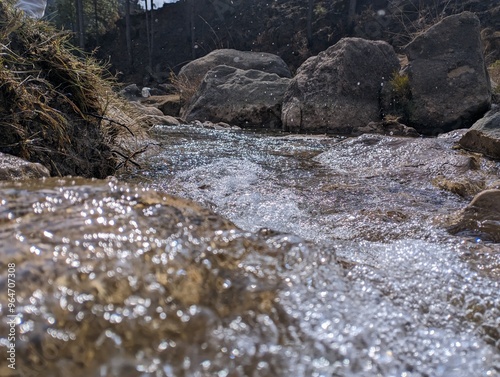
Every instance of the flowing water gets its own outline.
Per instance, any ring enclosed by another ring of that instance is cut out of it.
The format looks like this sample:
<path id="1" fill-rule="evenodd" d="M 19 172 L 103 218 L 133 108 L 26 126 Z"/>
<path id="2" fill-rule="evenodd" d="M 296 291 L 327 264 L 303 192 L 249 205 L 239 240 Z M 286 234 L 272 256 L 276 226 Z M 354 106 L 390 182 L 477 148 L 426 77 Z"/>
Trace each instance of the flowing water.
<path id="1" fill-rule="evenodd" d="M 468 188 L 487 187 L 498 179 L 500 164 L 454 150 L 456 135 L 435 139 L 405 139 L 369 135 L 343 140 L 331 137 L 259 133 L 178 126 L 154 128 L 154 142 L 148 154 L 141 157 L 141 168 L 124 171 L 117 181 L 47 180 L 34 184 L 4 183 L 0 186 L 1 292 L 7 291 L 6 272 L 10 263 L 15 265 L 17 284 L 15 318 L 17 364 L 22 376 L 444 376 L 500 376 L 500 246 L 483 233 L 471 231 L 452 236 L 446 230 L 445 219 L 468 204 Z M 8 348 L 9 323 L 7 317 L 0 325 L 0 348 Z M 0 375 L 15 375 L 3 357 L 0 361 Z M 10 313 L 6 293 L 0 297 L 2 316 Z M 439 188 L 452 181 L 460 195 Z M 171 194 L 195 201 L 201 206 L 166 195 Z"/>

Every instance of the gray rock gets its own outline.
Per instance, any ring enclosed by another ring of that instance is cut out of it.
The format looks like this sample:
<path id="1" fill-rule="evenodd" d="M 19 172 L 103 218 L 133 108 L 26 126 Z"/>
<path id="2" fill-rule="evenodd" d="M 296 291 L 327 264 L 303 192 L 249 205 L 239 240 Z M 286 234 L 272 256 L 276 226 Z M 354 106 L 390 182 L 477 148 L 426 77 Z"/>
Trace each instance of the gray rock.
<path id="1" fill-rule="evenodd" d="M 36 178 L 49 177 L 50 173 L 47 168 L 38 163 L 33 163 L 12 155 L 4 154 L 0 152 L 0 180 L 18 180 L 23 179 Z"/>
<path id="2" fill-rule="evenodd" d="M 223 122 L 245 127 L 281 128 L 281 105 L 284 93 L 291 79 L 280 77 L 276 74 L 271 74 L 256 70 L 243 70 L 227 66 L 218 66 L 207 73 L 198 90 L 188 105 L 184 116 L 187 121 L 200 120 L 200 121 Z"/>
<path id="3" fill-rule="evenodd" d="M 141 91 L 137 85 L 135 84 L 130 84 L 121 90 L 120 93 L 121 95 L 129 100 L 134 100 L 139 99 L 137 98 L 141 96 Z"/>
<path id="4" fill-rule="evenodd" d="M 366 126 L 369 122 L 380 120 L 379 111 L 379 94 L 382 87 L 399 68 L 399 61 L 392 47 L 384 41 L 370 41 L 358 38 L 344 38 L 336 44 L 314 57 L 309 58 L 298 70 L 285 94 L 282 112 L 282 118 L 284 129 L 289 131 L 321 133 L 325 132 L 341 134 L 361 134 L 359 128 Z"/>
<path id="5" fill-rule="evenodd" d="M 147 98 L 151 96 L 150 90 L 152 89 L 148 87 L 143 87 L 141 91 L 141 95 L 143 98 Z"/>
<path id="6" fill-rule="evenodd" d="M 177 94 L 177 90 L 175 86 L 172 84 L 159 84 L 158 87 L 163 92 L 161 95 Z"/>
<path id="7" fill-rule="evenodd" d="M 479 152 L 486 156 L 496 159 L 500 159 L 500 108 L 497 107 L 489 112 L 481 119 L 476 122 L 463 136 L 460 140 L 459 143 L 463 148 L 475 152 Z"/>
<path id="8" fill-rule="evenodd" d="M 205 56 L 191 62 L 182 67 L 178 76 L 184 76 L 191 82 L 199 83 L 208 71 L 220 65 L 224 65 L 237 68 L 244 70 L 250 70 L 250 69 L 262 71 L 268 73 L 274 73 L 281 77 L 291 78 L 291 73 L 285 62 L 278 56 L 273 54 L 261 52 L 256 52 L 240 51 L 232 49 L 219 49 L 211 52 Z"/>
<path id="9" fill-rule="evenodd" d="M 479 19 L 473 13 L 465 12 L 460 14 L 447 17 L 414 39 L 405 49 L 409 61 L 408 72 L 411 87 L 412 105 L 409 124 L 422 133 L 434 135 L 454 129 L 469 127 L 487 111 L 491 104 L 491 93 L 490 82 L 484 60 L 480 35 L 480 26 Z"/>

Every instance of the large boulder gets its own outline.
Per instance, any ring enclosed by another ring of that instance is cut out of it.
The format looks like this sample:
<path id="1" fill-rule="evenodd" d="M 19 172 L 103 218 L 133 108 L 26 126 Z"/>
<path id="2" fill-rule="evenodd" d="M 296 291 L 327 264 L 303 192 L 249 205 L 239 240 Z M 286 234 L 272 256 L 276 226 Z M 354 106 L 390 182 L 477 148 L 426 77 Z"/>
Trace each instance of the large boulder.
<path id="1" fill-rule="evenodd" d="M 192 61 L 181 68 L 179 76 L 187 78 L 190 82 L 197 83 L 201 81 L 208 71 L 220 65 L 224 65 L 246 70 L 254 69 L 268 73 L 274 73 L 281 77 L 291 78 L 291 73 L 285 62 L 278 56 L 270 53 L 258 52 L 240 51 L 232 49 L 219 49 L 211 52 L 205 56 Z"/>
<path id="2" fill-rule="evenodd" d="M 36 178 L 49 177 L 50 173 L 48 169 L 40 164 L 36 163 L 29 162 L 18 157 L 6 154 L 0 153 L 0 180 L 18 180 L 23 179 Z"/>
<path id="3" fill-rule="evenodd" d="M 474 152 L 478 152 L 495 159 L 500 159 L 500 108 L 496 107 L 475 123 L 463 136 L 460 140 L 459 143 L 463 148 Z"/>
<path id="4" fill-rule="evenodd" d="M 490 82 L 484 60 L 480 35 L 480 21 L 473 13 L 465 12 L 460 14 L 447 17 L 414 39 L 405 49 L 409 61 L 408 72 L 410 83 L 412 100 L 411 113 L 409 114 L 410 124 L 420 132 L 432 135 L 458 128 L 468 128 L 487 111 L 491 104 L 491 93 Z"/>
<path id="5" fill-rule="evenodd" d="M 216 67 L 207 73 L 197 92 L 188 105 L 183 115 L 188 122 L 195 120 L 217 122 L 223 122 L 244 127 L 261 127 L 274 129 L 281 128 L 281 105 L 284 93 L 291 79 L 280 77 L 276 74 L 271 74 L 256 70 L 243 70 L 223 65 Z"/>
<path id="6" fill-rule="evenodd" d="M 394 72 L 399 70 L 399 61 L 392 47 L 384 41 L 370 41 L 358 38 L 345 38 L 326 50 L 304 62 L 297 72 L 285 94 L 282 111 L 282 122 L 285 130 L 296 132 L 309 132 L 320 133 L 325 132 L 341 134 L 361 134 L 360 128 L 365 126 L 370 122 L 379 120 L 379 93 L 385 82 L 389 80 Z"/>

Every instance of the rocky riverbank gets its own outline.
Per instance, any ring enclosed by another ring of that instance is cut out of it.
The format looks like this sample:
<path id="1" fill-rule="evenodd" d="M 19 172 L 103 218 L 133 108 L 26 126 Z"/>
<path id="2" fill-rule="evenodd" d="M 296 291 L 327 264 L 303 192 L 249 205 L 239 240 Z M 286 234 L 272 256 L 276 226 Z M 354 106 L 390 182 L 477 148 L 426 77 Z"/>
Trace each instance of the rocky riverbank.
<path id="1" fill-rule="evenodd" d="M 180 1 L 173 4 L 167 4 L 153 12 L 154 25 L 153 36 L 152 63 L 149 59 L 146 18 L 142 12 L 131 16 L 130 29 L 133 63 L 130 67 L 126 41 L 126 23 L 124 19 L 118 22 L 115 29 L 101 40 L 100 56 L 106 61 L 110 60 L 117 72 L 121 74 L 125 82 L 151 87 L 168 79 L 171 72 L 177 74 L 185 63 L 203 56 L 216 49 L 228 48 L 237 50 L 272 53 L 281 57 L 294 73 L 306 59 L 323 51 L 345 37 L 354 37 L 372 40 L 382 40 L 392 45 L 398 53 L 417 34 L 449 15 L 470 11 L 478 16 L 484 30 L 487 64 L 499 59 L 500 6 L 496 0 L 461 0 L 457 1 L 439 0 L 316 0 L 312 3 L 300 0 L 257 0 L 251 1 L 212 0 L 208 1 Z M 308 29 L 308 4 L 312 4 L 311 22 Z"/>
<path id="2" fill-rule="evenodd" d="M 188 64 L 181 69 L 177 81 L 184 84 L 179 86 L 184 104 L 181 115 L 189 121 L 195 120 L 228 123 L 238 126 L 271 128 L 294 132 L 357 135 L 367 132 L 408 134 L 407 126 L 421 134 L 434 136 L 454 129 L 470 127 L 490 109 L 492 102 L 492 87 L 484 59 L 479 20 L 473 13 L 466 12 L 445 18 L 415 38 L 404 50 L 405 54 L 398 57 L 392 46 L 382 41 L 373 41 L 357 38 L 345 38 L 318 55 L 310 58 L 299 67 L 295 76 L 291 78 L 289 71 L 275 72 L 271 67 L 286 67 L 280 57 L 268 54 L 218 50 Z M 391 122 L 400 125 L 387 132 L 384 126 Z M 262 60 L 267 62 L 267 69 Z"/>

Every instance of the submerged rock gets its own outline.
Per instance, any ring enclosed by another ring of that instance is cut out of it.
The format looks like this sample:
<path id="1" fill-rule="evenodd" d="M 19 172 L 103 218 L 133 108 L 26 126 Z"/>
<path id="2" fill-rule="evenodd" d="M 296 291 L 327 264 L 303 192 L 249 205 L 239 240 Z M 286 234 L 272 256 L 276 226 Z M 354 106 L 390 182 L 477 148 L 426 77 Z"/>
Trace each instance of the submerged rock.
<path id="1" fill-rule="evenodd" d="M 15 156 L 4 154 L 0 152 L 0 180 L 14 180 L 21 179 L 36 178 L 49 177 L 50 173 L 48 169 L 38 163 L 32 163 Z"/>
<path id="2" fill-rule="evenodd" d="M 134 186 L 120 185 L 113 181 L 65 180 L 48 180 L 27 186 L 1 184 L 0 239 L 10 241 L 0 243 L 0 287 L 7 293 L 7 274 L 9 269 L 16 271 L 16 316 L 20 336 L 16 338 L 16 356 L 20 361 L 18 368 L 20 375 L 37 374 L 51 376 L 100 376 L 103 370 L 110 376 L 144 376 L 145 364 L 151 374 L 158 368 L 158 375 L 196 375 L 202 372 L 212 376 L 224 368 L 236 369 L 231 354 L 222 352 L 220 347 L 237 348 L 229 334 L 220 339 L 220 331 L 233 331 L 237 340 L 252 325 L 263 334 L 247 344 L 250 348 L 269 341 L 269 347 L 278 342 L 276 290 L 280 283 L 276 273 L 281 257 L 262 237 L 241 231 L 228 221 L 191 202 Z M 8 305 L 8 295 L 0 295 L 0 307 L 4 315 L 0 323 L 0 349 L 4 354 L 9 325 L 5 316 Z M 236 362 L 247 367 L 253 362 L 251 357 L 239 358 Z M 0 371 L 8 371 L 6 356 L 0 359 Z M 287 332 L 282 329 L 279 336 L 285 341 Z M 187 365 L 183 355 L 191 356 L 191 363 Z M 169 372 L 160 373 L 167 365 Z M 262 350 L 262 357 L 271 352 Z M 202 360 L 212 360 L 207 366 Z M 236 317 L 237 324 L 229 326 Z"/>
<path id="3" fill-rule="evenodd" d="M 490 82 L 483 56 L 483 48 L 480 36 L 480 22 L 476 15 L 468 11 L 460 14 L 447 17 L 416 37 L 405 49 L 409 61 L 408 72 L 411 90 L 411 107 L 409 118 L 412 126 L 422 133 L 434 135 L 454 129 L 469 127 L 487 111 L 491 104 L 491 93 Z"/>
<path id="4" fill-rule="evenodd" d="M 384 41 L 370 41 L 358 38 L 344 38 L 336 44 L 316 56 L 310 58 L 301 65 L 285 94 L 282 111 L 283 130 L 295 132 L 302 132 L 348 134 L 362 134 L 360 128 L 365 126 L 370 122 L 380 120 L 379 99 L 379 94 L 385 82 L 389 81 L 392 74 L 399 69 L 399 61 L 392 47 Z"/>
<path id="5" fill-rule="evenodd" d="M 460 145 L 464 148 L 471 151 L 478 152 L 495 159 L 500 159 L 500 108 L 497 107 L 486 114 L 482 119 L 478 120 L 460 140 Z"/>
<path id="6" fill-rule="evenodd" d="M 243 70 L 223 65 L 214 68 L 205 76 L 195 95 L 187 106 L 184 116 L 188 122 L 195 120 L 217 122 L 223 122 L 244 127 L 254 127 L 276 129 L 281 127 L 281 105 L 284 93 L 290 81 L 289 79 L 256 70 Z"/>
<path id="7" fill-rule="evenodd" d="M 393 181 L 404 182 L 418 190 L 431 186 L 448 191 L 465 198 L 471 198 L 479 192 L 483 190 L 495 180 L 499 170 L 497 165 L 493 162 L 483 159 L 479 156 L 454 149 L 454 145 L 463 132 L 455 131 L 438 138 L 420 138 L 392 137 L 366 134 L 356 138 L 351 138 L 339 143 L 328 151 L 315 158 L 332 169 L 338 170 L 350 175 L 360 175 L 367 176 L 371 179 L 382 176 Z"/>
<path id="8" fill-rule="evenodd" d="M 484 173 L 479 169 L 479 165 L 474 156 L 452 150 L 457 136 L 437 138 L 418 138 L 394 137 L 367 134 L 354 138 L 350 138 L 337 144 L 328 151 L 321 154 L 316 159 L 334 168 L 338 168 L 347 172 L 352 171 L 361 172 L 365 175 L 373 176 L 380 175 L 394 177 L 400 179 L 410 179 L 414 184 L 421 185 L 425 182 L 430 183 L 433 178 L 440 176 L 449 177 L 464 177 L 470 174 L 479 177 Z"/>

